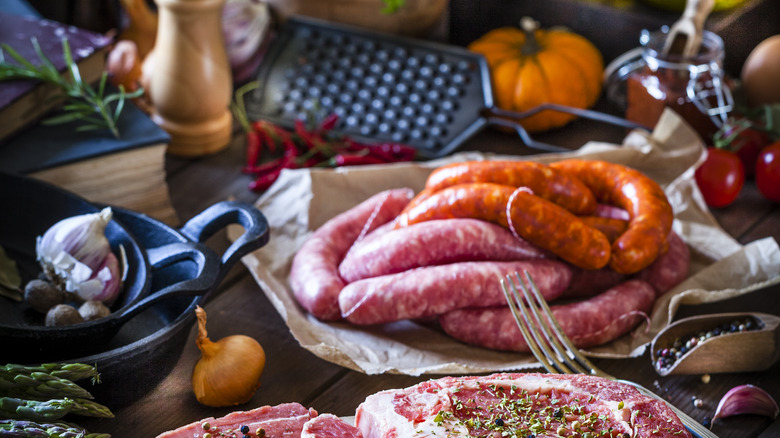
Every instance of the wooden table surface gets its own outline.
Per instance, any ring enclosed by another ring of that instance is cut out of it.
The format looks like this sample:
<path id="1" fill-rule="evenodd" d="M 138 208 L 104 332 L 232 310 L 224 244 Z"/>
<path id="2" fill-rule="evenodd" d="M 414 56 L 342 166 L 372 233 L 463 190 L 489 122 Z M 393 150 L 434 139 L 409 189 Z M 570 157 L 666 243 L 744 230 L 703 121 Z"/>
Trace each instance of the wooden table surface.
<path id="1" fill-rule="evenodd" d="M 350 416 L 365 397 L 379 390 L 408 386 L 436 376 L 368 375 L 346 369 L 320 359 L 298 345 L 282 320 L 243 265 L 239 265 L 232 269 L 205 307 L 209 315 L 209 335 L 214 340 L 233 334 L 241 333 L 253 336 L 262 344 L 268 357 L 260 388 L 250 402 L 235 408 L 241 410 L 287 402 L 297 402 L 323 413 Z M 234 409 L 207 408 L 199 404 L 192 393 L 190 375 L 200 354 L 195 345 L 195 329 L 193 325 L 181 356 L 173 371 L 144 397 L 131 405 L 114 409 L 116 418 L 103 420 L 85 420 L 80 424 L 96 432 L 107 432 L 116 437 L 153 437 L 160 433 L 209 416 L 222 416 Z M 749 383 L 762 387 L 780 400 L 779 365 L 765 372 L 712 375 L 708 384 L 699 375 L 662 377 L 654 373 L 647 351 L 641 358 L 616 360 L 596 360 L 597 365 L 620 378 L 636 381 L 654 390 L 699 421 L 712 416 L 720 398 L 733 386 Z M 253 203 L 259 195 L 248 190 L 249 177 L 240 173 L 243 154 L 243 139 L 237 135 L 227 150 L 212 156 L 196 159 L 167 158 L 168 180 L 173 201 L 181 219 L 186 220 L 213 203 L 230 198 Z M 780 241 L 780 206 L 763 200 L 752 182 L 748 182 L 738 200 L 730 207 L 712 211 L 724 229 L 744 244 L 769 235 Z M 780 314 L 780 287 L 772 287 L 731 301 L 680 309 L 679 316 L 701 313 L 745 310 Z M 586 121 L 578 121 L 556 132 L 538 138 L 548 142 L 574 148 L 591 139 L 619 142 L 624 133 Z M 713 431 L 721 437 L 780 436 L 780 423 L 754 414 L 715 421 Z M 487 130 L 468 141 L 461 150 L 478 150 L 525 155 L 535 152 L 524 147 L 518 138 Z M 208 242 L 217 249 L 226 247 L 227 237 L 218 235 Z M 704 404 L 700 407 L 695 407 L 692 398 L 700 398 Z"/>

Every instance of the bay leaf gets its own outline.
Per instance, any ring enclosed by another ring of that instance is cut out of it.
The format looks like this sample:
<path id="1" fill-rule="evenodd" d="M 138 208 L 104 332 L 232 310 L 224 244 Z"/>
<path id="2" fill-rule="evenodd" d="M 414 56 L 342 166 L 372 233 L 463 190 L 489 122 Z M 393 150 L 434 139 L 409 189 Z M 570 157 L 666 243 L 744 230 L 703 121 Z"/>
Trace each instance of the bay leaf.
<path id="1" fill-rule="evenodd" d="M 2 246 L 0 246 L 0 286 L 1 286 L 10 290 L 10 292 L 15 292 L 20 296 L 21 278 L 15 261 L 9 257 Z M 2 294 L 5 296 L 12 297 L 7 294 Z"/>

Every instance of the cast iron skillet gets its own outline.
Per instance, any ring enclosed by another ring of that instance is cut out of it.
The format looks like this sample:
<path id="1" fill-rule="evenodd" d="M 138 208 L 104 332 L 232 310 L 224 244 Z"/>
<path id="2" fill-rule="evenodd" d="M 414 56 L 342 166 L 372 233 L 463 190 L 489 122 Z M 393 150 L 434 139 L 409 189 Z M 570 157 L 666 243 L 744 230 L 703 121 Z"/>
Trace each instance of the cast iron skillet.
<path id="1" fill-rule="evenodd" d="M 180 296 L 203 296 L 215 287 L 234 263 L 247 253 L 262 246 L 268 241 L 268 225 L 262 214 L 252 206 L 235 202 L 221 202 L 210 207 L 188 221 L 181 229 L 182 239 L 168 242 L 148 242 L 143 247 L 116 217 L 107 227 L 106 234 L 113 247 L 123 246 L 128 256 L 128 274 L 121 297 L 114 305 L 110 316 L 99 320 L 63 327 L 44 327 L 42 315 L 29 308 L 25 303 L 18 303 L 4 298 L 0 299 L 0 345 L 4 346 L 0 353 L 0 360 L 19 362 L 49 361 L 104 351 L 107 344 L 124 324 L 143 311 L 161 301 Z M 6 214 L 0 214 L 0 243 L 18 264 L 24 282 L 38 275 L 40 268 L 35 260 L 35 239 L 60 219 L 76 215 L 100 211 L 97 207 L 79 197 L 48 184 L 29 178 L 0 173 L 0 205 L 7 207 Z M 244 228 L 244 234 L 232 244 L 221 258 L 203 243 L 216 231 L 232 223 L 240 223 Z M 179 280 L 152 289 L 154 272 L 173 268 Z M 135 233 L 145 233 L 153 230 L 141 229 Z M 159 222 L 148 226 L 163 226 Z"/>
<path id="2" fill-rule="evenodd" d="M 129 405 L 147 394 L 169 375 L 179 361 L 185 346 L 189 345 L 194 348 L 194 339 L 188 345 L 188 336 L 195 336 L 191 329 L 195 321 L 195 306 L 204 304 L 205 296 L 179 296 L 164 300 L 129 320 L 99 353 L 81 357 L 70 356 L 65 361 L 96 365 L 101 377 L 101 383 L 93 385 L 80 381 L 94 396 L 96 400 L 114 410 Z M 129 232 L 138 236 L 140 246 L 164 245 L 191 240 L 193 236 L 186 236 L 180 232 L 137 212 L 115 208 L 115 218 L 126 225 Z M 175 264 L 152 272 L 152 290 L 158 290 L 181 280 L 187 274 Z M 91 428 L 86 417 L 82 425 L 90 429 L 100 430 L 99 423 Z M 227 267 L 222 267 L 220 274 L 227 272 Z"/>

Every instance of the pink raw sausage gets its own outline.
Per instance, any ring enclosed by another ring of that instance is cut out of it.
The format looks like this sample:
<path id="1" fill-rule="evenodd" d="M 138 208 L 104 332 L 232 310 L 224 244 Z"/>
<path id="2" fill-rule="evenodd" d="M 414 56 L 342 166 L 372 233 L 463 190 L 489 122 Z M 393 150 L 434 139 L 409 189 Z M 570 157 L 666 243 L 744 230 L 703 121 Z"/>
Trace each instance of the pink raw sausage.
<path id="1" fill-rule="evenodd" d="M 690 263 L 690 250 L 681 237 L 674 232 L 671 232 L 667 239 L 669 246 L 668 250 L 660 256 L 649 266 L 636 274 L 636 278 L 646 281 L 654 287 L 659 296 L 666 292 L 687 278 L 689 273 Z"/>
<path id="2" fill-rule="evenodd" d="M 345 284 L 338 273 L 338 266 L 344 256 L 357 238 L 394 219 L 411 199 L 414 193 L 411 189 L 393 189 L 378 193 L 354 207 L 334 217 L 325 223 L 310 236 L 297 252 L 293 259 L 289 279 L 291 288 L 296 299 L 302 307 L 316 317 L 323 320 L 336 320 L 341 318 L 338 303 L 338 295 Z"/>
<path id="3" fill-rule="evenodd" d="M 365 279 L 350 283 L 343 288 L 338 300 L 343 317 L 355 324 L 366 325 L 433 316 L 464 307 L 479 307 L 500 305 L 507 302 L 499 281 L 507 275 L 527 270 L 535 280 L 545 299 L 552 300 L 559 296 L 568 285 L 571 277 L 570 266 L 558 261 L 540 259 L 527 261 L 507 262 L 464 262 L 418 268 L 395 274 Z"/>
<path id="4" fill-rule="evenodd" d="M 396 273 L 419 267 L 467 261 L 513 261 L 553 257 L 551 254 L 519 237 L 515 237 L 507 228 L 485 221 L 467 218 L 448 219 L 427 221 L 368 237 L 352 247 L 339 266 L 339 271 L 343 279 L 348 282 L 383 275 Z"/>
<path id="5" fill-rule="evenodd" d="M 575 346 L 582 348 L 604 344 L 613 340 L 633 329 L 651 310 L 655 299 L 655 292 L 650 284 L 641 280 L 632 279 L 625 282 L 587 300 L 563 305 L 552 305 L 551 309 L 556 319 Z M 531 352 L 508 307 L 503 306 L 481 309 L 465 309 L 457 310 L 441 315 L 439 321 L 443 330 L 451 336 L 465 343 L 491 349 L 524 352 Z"/>

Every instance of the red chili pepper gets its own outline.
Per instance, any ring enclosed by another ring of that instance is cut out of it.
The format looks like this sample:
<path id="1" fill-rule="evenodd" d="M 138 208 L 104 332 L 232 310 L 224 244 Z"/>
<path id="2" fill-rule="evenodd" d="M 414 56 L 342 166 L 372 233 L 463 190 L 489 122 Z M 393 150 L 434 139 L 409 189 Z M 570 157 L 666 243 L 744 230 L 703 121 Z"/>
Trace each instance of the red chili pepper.
<path id="1" fill-rule="evenodd" d="M 396 161 L 411 161 L 416 157 L 417 151 L 416 149 L 410 146 L 396 143 L 383 143 L 373 147 L 381 150 L 385 155 L 392 157 Z"/>
<path id="2" fill-rule="evenodd" d="M 268 171 L 259 175 L 254 181 L 250 183 L 249 187 L 251 190 L 258 191 L 266 190 L 276 180 L 283 169 L 293 169 L 298 167 L 294 156 L 285 155 L 285 156 L 278 159 L 273 162 L 276 166 L 274 167 L 270 167 Z"/>
<path id="3" fill-rule="evenodd" d="M 246 172 L 244 173 L 249 173 L 259 175 L 266 173 L 280 166 L 282 162 L 282 158 L 281 157 L 272 161 L 257 165 L 247 168 L 245 168 Z"/>
<path id="4" fill-rule="evenodd" d="M 250 130 L 246 132 L 246 162 L 243 171 L 246 173 L 251 173 L 251 170 L 256 164 L 259 159 L 261 152 L 261 140 L 258 133 Z"/>
<path id="5" fill-rule="evenodd" d="M 275 182 L 279 175 L 282 169 L 281 168 L 277 168 L 256 178 L 256 179 L 249 184 L 250 190 L 257 191 L 263 191 L 267 189 Z"/>
<path id="6" fill-rule="evenodd" d="M 335 113 L 331 113 L 322 120 L 319 127 L 319 131 L 329 131 L 333 129 L 339 120 L 339 116 Z"/>
<path id="7" fill-rule="evenodd" d="M 358 155 L 338 154 L 329 159 L 329 165 L 334 166 L 349 166 L 353 165 L 374 164 L 381 164 L 386 162 L 381 159 L 370 155 Z"/>
<path id="8" fill-rule="evenodd" d="M 264 139 L 268 149 L 272 152 L 276 152 L 277 140 L 270 131 L 275 131 L 275 126 L 269 122 L 261 120 L 253 123 L 251 128 L 260 135 Z"/>

